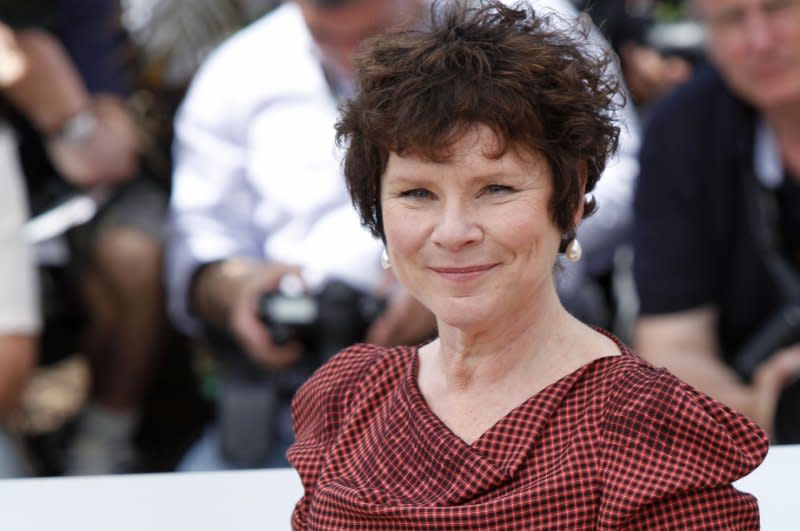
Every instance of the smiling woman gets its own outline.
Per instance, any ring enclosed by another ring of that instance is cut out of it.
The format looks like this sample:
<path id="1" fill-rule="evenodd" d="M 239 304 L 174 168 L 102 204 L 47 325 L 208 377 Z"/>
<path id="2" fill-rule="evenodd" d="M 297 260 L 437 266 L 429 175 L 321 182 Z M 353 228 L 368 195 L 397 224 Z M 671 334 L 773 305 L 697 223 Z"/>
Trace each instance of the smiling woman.
<path id="1" fill-rule="evenodd" d="M 511 323 L 506 317 L 513 314 L 518 322 L 534 320 L 526 315 L 537 307 L 529 302 L 555 297 L 552 270 L 561 240 L 561 232 L 552 222 L 548 207 L 552 193 L 552 179 L 548 164 L 540 157 L 523 157 L 510 150 L 497 158 L 497 136 L 485 126 L 476 126 L 455 143 L 448 163 L 440 163 L 409 154 L 402 156 L 392 152 L 381 181 L 381 205 L 387 245 L 394 271 L 401 282 L 439 318 L 441 330 L 453 326 L 462 334 L 498 333 Z"/>
<path id="2" fill-rule="evenodd" d="M 345 173 L 351 195 L 364 223 L 385 242 L 390 264 L 401 283 L 437 316 L 438 338 L 422 346 L 388 349 L 361 344 L 338 354 L 300 389 L 292 406 L 297 440 L 287 456 L 302 478 L 305 492 L 292 517 L 296 529 L 527 529 L 758 528 L 756 499 L 735 490 L 730 483 L 755 468 L 766 454 L 766 437 L 755 425 L 662 370 L 652 368 L 608 333 L 584 326 L 563 308 L 556 293 L 553 272 L 558 254 L 574 247 L 575 228 L 595 207 L 588 197 L 616 144 L 618 131 L 611 117 L 617 97 L 615 86 L 605 77 L 607 58 L 594 56 L 584 46 L 580 30 L 572 36 L 524 5 L 511 8 L 495 1 L 437 3 L 431 28 L 376 38 L 359 61 L 359 90 L 338 124 L 338 136 L 346 148 Z"/>

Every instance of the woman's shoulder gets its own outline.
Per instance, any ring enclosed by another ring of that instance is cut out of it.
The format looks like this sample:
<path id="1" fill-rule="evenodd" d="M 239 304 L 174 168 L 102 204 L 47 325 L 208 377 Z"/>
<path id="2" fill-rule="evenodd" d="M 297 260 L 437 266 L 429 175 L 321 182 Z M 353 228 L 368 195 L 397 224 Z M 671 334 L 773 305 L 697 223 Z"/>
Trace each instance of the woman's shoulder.
<path id="1" fill-rule="evenodd" d="M 363 384 L 366 379 L 370 379 L 383 374 L 392 367 L 405 367 L 411 360 L 416 351 L 416 347 L 398 347 L 388 348 L 370 344 L 360 343 L 347 348 L 339 352 L 315 372 L 304 386 L 349 387 L 353 384 Z"/>
<path id="2" fill-rule="evenodd" d="M 768 449 L 768 441 L 762 430 L 745 417 L 688 385 L 664 369 L 654 367 L 625 348 L 623 354 L 604 366 L 606 370 L 601 376 L 603 392 L 599 393 L 600 409 L 598 443 L 598 473 L 602 488 L 600 519 L 610 527 L 618 527 L 623 522 L 630 528 L 751 528 L 759 522 L 756 499 L 734 490 L 732 483 L 751 472 L 763 461 Z"/>
<path id="3" fill-rule="evenodd" d="M 396 379 L 407 370 L 416 352 L 416 347 L 402 347 L 388 348 L 367 344 L 358 344 L 339 352 L 313 374 L 301 387 L 296 394 L 292 405 L 296 428 L 300 429 L 307 419 L 323 417 L 325 423 L 332 427 L 341 423 L 343 417 L 360 395 L 391 384 L 388 380 Z"/>
<path id="4" fill-rule="evenodd" d="M 654 367 L 634 353 L 628 351 L 611 365 L 606 376 L 609 390 L 603 404 L 602 433 L 606 464 L 617 469 L 620 463 L 629 463 L 640 473 L 650 472 L 665 479 L 674 486 L 681 485 L 685 488 L 707 487 L 729 483 L 749 473 L 763 461 L 768 449 L 768 441 L 762 430 L 750 420 L 716 400 L 693 388 L 664 369 Z"/>

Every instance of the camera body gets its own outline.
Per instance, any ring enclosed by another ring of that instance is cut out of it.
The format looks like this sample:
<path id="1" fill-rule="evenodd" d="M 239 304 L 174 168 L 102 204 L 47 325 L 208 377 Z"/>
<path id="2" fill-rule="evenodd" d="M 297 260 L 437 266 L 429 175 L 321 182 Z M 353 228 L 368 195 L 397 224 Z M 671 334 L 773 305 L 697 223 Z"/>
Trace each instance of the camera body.
<path id="1" fill-rule="evenodd" d="M 221 451 L 230 462 L 238 466 L 253 467 L 262 466 L 271 453 L 274 441 L 285 437 L 284 433 L 291 432 L 291 421 L 285 407 L 296 389 L 321 365 L 337 352 L 364 339 L 368 327 L 386 308 L 386 299 L 360 290 L 340 281 L 327 282 L 318 292 L 312 294 L 282 290 L 264 294 L 259 298 L 257 310 L 260 319 L 269 330 L 275 345 L 283 345 L 291 341 L 298 341 L 303 346 L 303 357 L 294 365 L 287 368 L 270 370 L 258 365 L 241 352 L 229 338 L 221 350 L 227 353 L 220 388 L 218 403 Z"/>
<path id="2" fill-rule="evenodd" d="M 386 309 L 386 299 L 358 289 L 338 280 L 327 282 L 317 294 L 288 294 L 278 291 L 262 295 L 258 304 L 258 313 L 261 320 L 269 330 L 275 345 L 283 345 L 291 341 L 296 341 L 302 344 L 306 352 L 325 361 L 338 351 L 363 339 L 369 326 Z"/>

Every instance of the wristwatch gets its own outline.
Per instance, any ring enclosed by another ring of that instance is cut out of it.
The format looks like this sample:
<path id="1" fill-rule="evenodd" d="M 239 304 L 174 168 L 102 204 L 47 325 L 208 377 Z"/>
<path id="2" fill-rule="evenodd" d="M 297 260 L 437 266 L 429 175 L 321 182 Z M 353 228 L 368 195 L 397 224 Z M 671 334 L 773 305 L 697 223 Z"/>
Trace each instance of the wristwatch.
<path id="1" fill-rule="evenodd" d="M 98 125 L 97 117 L 93 111 L 86 109 L 78 112 L 69 118 L 56 133 L 51 136 L 50 139 L 66 143 L 75 144 L 81 144 L 90 138 L 96 130 Z"/>

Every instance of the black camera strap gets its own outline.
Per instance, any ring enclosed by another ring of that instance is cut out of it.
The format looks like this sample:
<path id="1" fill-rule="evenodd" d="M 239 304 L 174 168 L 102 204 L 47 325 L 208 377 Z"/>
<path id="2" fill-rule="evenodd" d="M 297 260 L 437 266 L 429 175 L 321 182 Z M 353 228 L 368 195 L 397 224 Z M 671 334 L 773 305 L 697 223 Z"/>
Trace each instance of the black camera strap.
<path id="1" fill-rule="evenodd" d="M 782 240 L 780 226 L 780 213 L 778 199 L 775 190 L 768 188 L 761 183 L 751 165 L 748 163 L 749 173 L 743 180 L 745 197 L 745 213 L 757 250 L 768 273 L 776 284 L 783 302 L 782 306 L 741 349 L 734 359 L 734 364 L 739 373 L 751 377 L 758 365 L 773 353 L 776 349 L 796 340 L 800 332 L 800 273 L 782 251 Z"/>
<path id="2" fill-rule="evenodd" d="M 755 241 L 764 263 L 769 273 L 779 287 L 785 303 L 800 302 L 800 273 L 782 251 L 783 243 L 780 227 L 780 213 L 777 195 L 774 190 L 768 188 L 759 182 L 754 172 L 746 182 L 751 189 L 750 194 L 751 200 L 747 202 L 747 213 Z"/>

